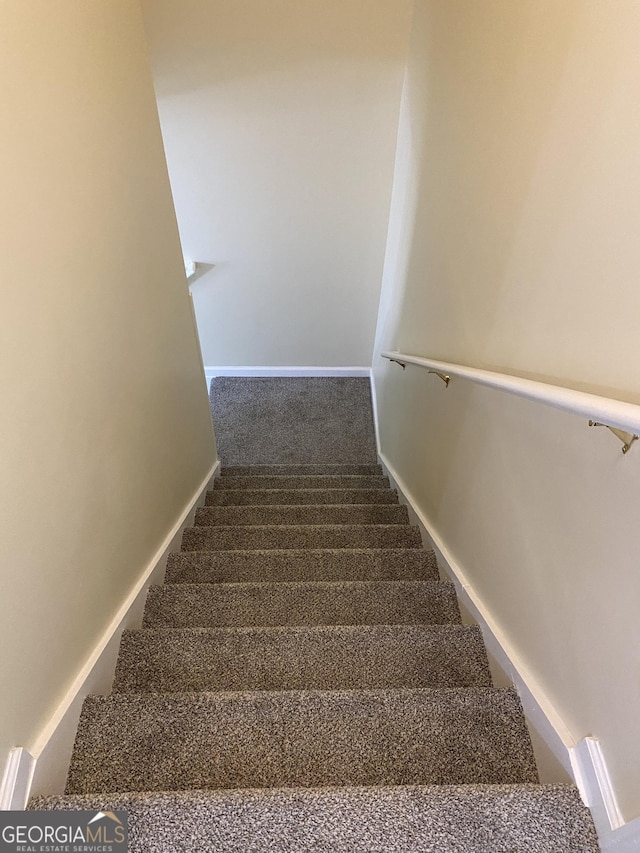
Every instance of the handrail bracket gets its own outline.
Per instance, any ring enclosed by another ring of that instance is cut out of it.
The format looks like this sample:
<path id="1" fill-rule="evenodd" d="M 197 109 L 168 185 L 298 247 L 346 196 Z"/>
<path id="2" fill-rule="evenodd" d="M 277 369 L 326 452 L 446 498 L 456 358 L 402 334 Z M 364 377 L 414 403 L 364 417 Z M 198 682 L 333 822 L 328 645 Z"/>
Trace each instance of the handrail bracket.
<path id="1" fill-rule="evenodd" d="M 634 442 L 638 440 L 639 436 L 631 433 L 603 423 L 589 420 L 589 427 L 605 427 L 611 431 L 623 444 L 622 453 L 626 454 L 629 450 Z"/>
<path id="2" fill-rule="evenodd" d="M 392 358 L 388 360 L 392 363 L 395 363 L 402 367 L 403 370 L 407 369 L 406 368 L 406 363 L 403 362 Z"/>
<path id="3" fill-rule="evenodd" d="M 445 384 L 446 387 L 448 387 L 450 382 L 451 377 L 449 375 L 436 370 L 429 369 L 427 373 L 438 376 Z"/>

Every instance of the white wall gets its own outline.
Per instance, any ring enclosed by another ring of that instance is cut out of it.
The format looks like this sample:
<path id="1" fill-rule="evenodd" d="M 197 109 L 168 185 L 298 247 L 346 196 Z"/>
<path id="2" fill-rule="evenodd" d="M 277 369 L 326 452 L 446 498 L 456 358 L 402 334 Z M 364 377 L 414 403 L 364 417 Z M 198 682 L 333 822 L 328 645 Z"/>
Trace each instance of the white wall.
<path id="1" fill-rule="evenodd" d="M 196 338 L 183 269 L 139 7 L 133 0 L 51 1 L 5 0 L 0 7 L 0 74 L 3 106 L 0 112 L 0 376 L 1 421 L 0 558 L 0 765 L 10 747 L 21 745 L 30 750 L 101 635 L 193 495 L 215 459 L 215 449 Z"/>
<path id="2" fill-rule="evenodd" d="M 215 266 L 192 285 L 205 365 L 370 365 L 388 219 L 399 104 L 412 0 L 142 0 L 168 163 L 185 256 Z"/>
<path id="3" fill-rule="evenodd" d="M 640 103 L 638 99 L 640 8 L 633 0 L 573 0 L 532 3 L 509 0 L 417 0 L 404 96 L 377 350 L 388 348 L 538 378 L 636 402 L 640 401 L 640 361 L 638 357 L 640 240 Z M 618 441 L 605 430 L 592 430 L 579 418 L 454 379 L 448 391 L 438 379 L 410 366 L 406 371 L 374 359 L 382 451 L 404 481 L 440 539 L 467 574 L 474 593 L 542 689 L 575 741 L 589 734 L 599 737 L 625 819 L 640 816 L 640 573 L 637 568 L 640 551 L 640 454 L 635 446 L 625 458 Z"/>

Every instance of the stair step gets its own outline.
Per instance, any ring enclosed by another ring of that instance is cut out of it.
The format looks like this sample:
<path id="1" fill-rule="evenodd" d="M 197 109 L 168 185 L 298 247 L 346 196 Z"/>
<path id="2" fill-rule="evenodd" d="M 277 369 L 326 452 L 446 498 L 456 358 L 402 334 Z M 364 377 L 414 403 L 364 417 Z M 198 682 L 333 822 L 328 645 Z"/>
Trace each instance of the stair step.
<path id="1" fill-rule="evenodd" d="M 436 626 L 408 625 L 359 626 L 339 626 L 213 629 L 160 629 L 123 632 L 113 691 L 118 692 L 174 692 L 263 690 L 348 689 L 491 686 L 491 677 L 486 653 L 479 628 L 459 625 Z"/>
<path id="2" fill-rule="evenodd" d="M 334 488 L 357 489 L 386 489 L 390 488 L 388 477 L 380 475 L 277 475 L 273 476 L 265 475 L 246 475 L 248 476 L 220 477 L 215 480 L 214 489 L 321 489 Z"/>
<path id="3" fill-rule="evenodd" d="M 313 786 L 498 783 L 537 782 L 537 774 L 529 737 L 516 691 L 496 688 L 468 688 L 463 690 L 447 689 L 168 694 L 117 694 L 87 697 L 82 710 L 67 783 L 67 793 L 213 788 L 307 787 Z"/>
<path id="4" fill-rule="evenodd" d="M 259 476 L 334 475 L 342 475 L 379 476 L 383 474 L 382 466 L 378 464 L 297 464 L 275 464 L 271 465 L 224 466 L 221 471 L 221 477 Z"/>
<path id="5" fill-rule="evenodd" d="M 439 575 L 436 557 L 432 550 L 412 549 L 338 549 L 221 551 L 215 552 L 202 551 L 174 553 L 168 556 L 165 583 L 174 584 L 181 583 L 268 582 L 316 580 L 370 580 L 438 580 Z"/>
<path id="6" fill-rule="evenodd" d="M 182 538 L 182 549 L 187 551 L 267 549 L 348 548 L 420 548 L 422 544 L 419 529 L 408 525 L 263 525 L 196 527 L 185 529 Z"/>
<path id="7" fill-rule="evenodd" d="M 206 506 L 289 505 L 350 504 L 398 504 L 398 492 L 388 489 L 233 489 L 228 488 L 206 492 Z"/>
<path id="8" fill-rule="evenodd" d="M 335 525 L 388 524 L 407 525 L 409 520 L 407 507 L 398 505 L 366 505 L 345 505 L 241 506 L 207 506 L 198 508 L 195 517 L 195 526 L 274 525 Z"/>
<path id="9" fill-rule="evenodd" d="M 573 785 L 513 785 L 421 786 L 393 787 L 230 790 L 98 795 L 46 797 L 33 800 L 28 807 L 38 810 L 128 811 L 130 853 L 193 851 L 200 853 L 293 853 L 297 851 L 329 851 L 339 853 L 535 853 L 600 853 L 591 816 Z"/>
<path id="10" fill-rule="evenodd" d="M 308 582 L 213 584 L 177 584 L 150 587 L 144 613 L 143 628 L 167 627 L 194 628 L 302 625 L 442 624 L 461 623 L 455 588 L 453 584 L 415 581 L 339 582 L 316 581 Z"/>

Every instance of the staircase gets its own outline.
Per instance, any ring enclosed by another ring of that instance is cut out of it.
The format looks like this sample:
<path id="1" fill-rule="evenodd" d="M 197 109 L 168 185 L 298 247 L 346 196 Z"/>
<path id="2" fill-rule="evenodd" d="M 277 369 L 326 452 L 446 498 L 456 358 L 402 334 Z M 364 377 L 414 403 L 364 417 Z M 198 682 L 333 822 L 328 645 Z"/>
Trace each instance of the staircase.
<path id="1" fill-rule="evenodd" d="M 156 851 L 379 853 L 438 851 L 598 851 L 590 816 L 572 786 L 540 785 L 521 707 L 515 690 L 494 688 L 479 628 L 462 625 L 453 585 L 440 581 L 434 554 L 422 548 L 420 535 L 377 465 L 307 466 L 279 465 L 226 468 L 183 538 L 181 553 L 170 556 L 164 585 L 150 589 L 141 630 L 124 632 L 111 696 L 87 697 L 79 724 L 65 796 L 35 799 L 29 808 L 128 809 L 131 852 Z"/>

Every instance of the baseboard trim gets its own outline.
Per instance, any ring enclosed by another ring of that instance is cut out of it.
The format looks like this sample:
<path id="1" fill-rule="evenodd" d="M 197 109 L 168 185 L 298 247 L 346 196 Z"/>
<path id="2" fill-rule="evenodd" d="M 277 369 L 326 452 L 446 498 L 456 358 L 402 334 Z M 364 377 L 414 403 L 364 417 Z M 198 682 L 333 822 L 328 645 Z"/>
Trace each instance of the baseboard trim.
<path id="1" fill-rule="evenodd" d="M 337 367 L 315 366 L 253 366 L 227 367 L 205 366 L 205 374 L 208 387 L 212 378 L 217 377 L 371 377 L 371 368 L 367 366 L 341 366 Z"/>
<path id="2" fill-rule="evenodd" d="M 113 618 L 95 645 L 60 702 L 28 752 L 20 747 L 10 751 L 1 788 L 2 802 L 20 803 L 14 808 L 24 808 L 31 795 L 62 793 L 82 703 L 89 693 L 109 693 L 122 631 L 126 628 L 139 627 L 147 591 L 151 583 L 162 583 L 168 554 L 179 549 L 183 529 L 193 523 L 196 508 L 204 503 L 206 492 L 214 478 L 219 474 L 220 461 L 216 460 L 187 503 L 155 553 L 141 573 Z M 30 773 L 23 769 L 28 763 L 31 758 Z"/>
<path id="3" fill-rule="evenodd" d="M 591 811 L 598 835 L 599 842 L 602 853 L 637 853 L 640 849 L 640 818 L 625 822 L 619 807 L 607 768 L 600 741 L 592 737 L 586 737 L 569 750 L 575 780 L 583 798 Z"/>
<path id="4" fill-rule="evenodd" d="M 462 566 L 456 561 L 434 524 L 420 508 L 414 496 L 377 444 L 379 459 L 392 484 L 397 490 L 401 501 L 407 505 L 413 522 L 419 526 L 427 545 L 435 550 L 440 567 L 453 582 L 462 605 L 466 607 L 481 628 L 487 648 L 517 689 L 529 724 L 534 727 L 558 761 L 574 781 L 584 802 L 591 810 L 602 851 L 609 853 L 631 853 L 640 851 L 640 818 L 625 823 L 619 807 L 599 742 L 592 737 L 586 736 L 577 742 L 555 708 L 552 702 L 506 637 L 484 602 L 475 590 Z"/>
<path id="5" fill-rule="evenodd" d="M 27 803 L 35 768 L 35 759 L 26 749 L 20 747 L 10 750 L 0 788 L 0 811 L 24 810 Z"/>

